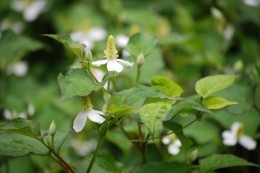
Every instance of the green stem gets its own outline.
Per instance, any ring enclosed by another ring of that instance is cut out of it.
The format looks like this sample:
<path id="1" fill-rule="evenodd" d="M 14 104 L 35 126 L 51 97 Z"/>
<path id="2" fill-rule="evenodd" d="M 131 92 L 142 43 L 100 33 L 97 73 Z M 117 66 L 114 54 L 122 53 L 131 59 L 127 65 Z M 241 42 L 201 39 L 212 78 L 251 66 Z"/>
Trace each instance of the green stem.
<path id="1" fill-rule="evenodd" d="M 107 90 L 109 93 L 111 84 L 111 79 L 108 79 L 107 82 Z"/>
<path id="2" fill-rule="evenodd" d="M 144 140 L 143 133 L 142 132 L 141 125 L 139 122 L 138 125 L 139 138 L 141 142 L 140 143 L 140 151 L 142 158 L 142 162 L 145 163 L 146 163 L 146 159 L 145 154 L 146 146 L 147 142 L 143 142 Z"/>
<path id="3" fill-rule="evenodd" d="M 99 138 L 97 146 L 94 154 L 91 160 L 87 170 L 86 173 L 90 173 L 91 170 L 93 166 L 98 153 L 100 148 L 101 147 L 104 136 L 102 134 Z"/>
<path id="4" fill-rule="evenodd" d="M 141 65 L 138 65 L 137 68 L 136 82 L 137 85 L 140 81 L 141 69 Z"/>

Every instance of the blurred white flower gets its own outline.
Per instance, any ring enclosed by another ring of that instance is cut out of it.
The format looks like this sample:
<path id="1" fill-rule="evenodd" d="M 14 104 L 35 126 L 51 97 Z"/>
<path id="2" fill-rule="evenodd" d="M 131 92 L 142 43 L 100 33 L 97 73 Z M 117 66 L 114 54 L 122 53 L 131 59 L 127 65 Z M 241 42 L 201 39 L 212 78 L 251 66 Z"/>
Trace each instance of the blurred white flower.
<path id="1" fill-rule="evenodd" d="M 95 150 L 97 143 L 97 141 L 93 139 L 94 140 L 88 140 L 88 141 L 76 139 L 74 139 L 71 141 L 71 145 L 73 149 L 74 148 L 76 152 L 79 156 L 85 156 L 90 153 L 90 152 Z"/>
<path id="2" fill-rule="evenodd" d="M 238 122 L 234 122 L 231 126 L 231 130 L 230 131 L 226 130 L 222 133 L 223 141 L 224 145 L 231 146 L 233 146 L 237 144 L 238 143 L 244 147 L 245 148 L 249 150 L 254 150 L 256 147 L 256 141 L 255 141 L 250 137 L 246 135 L 243 134 L 243 129 L 244 127 L 242 123 Z"/>
<path id="3" fill-rule="evenodd" d="M 120 34 L 122 35 L 118 35 L 115 37 L 116 45 L 120 47 L 125 47 L 127 44 L 129 40 L 129 37 L 126 35 Z"/>
<path id="4" fill-rule="evenodd" d="M 86 123 L 88 118 L 92 121 L 100 124 L 104 122 L 105 120 L 103 112 L 92 109 L 88 109 L 90 110 L 85 110 L 78 113 L 78 114 L 74 120 L 73 125 L 73 130 L 74 128 L 75 132 L 79 132 L 82 131 Z"/>
<path id="5" fill-rule="evenodd" d="M 4 109 L 3 114 L 4 118 L 8 120 L 12 120 L 13 119 L 13 115 L 11 111 L 7 109 Z"/>
<path id="6" fill-rule="evenodd" d="M 100 41 L 104 39 L 107 35 L 107 33 L 105 29 L 101 27 L 96 27 L 92 28 L 88 31 L 78 31 L 72 32 L 70 36 L 73 41 L 86 45 L 88 49 L 92 49 L 96 41 Z"/>
<path id="7" fill-rule="evenodd" d="M 132 67 L 134 64 L 131 62 L 126 61 L 121 59 L 117 59 L 118 57 L 118 52 L 115 47 L 115 41 L 113 36 L 111 34 L 108 38 L 107 45 L 107 47 L 105 51 L 104 50 L 105 55 L 104 57 L 108 59 L 102 60 L 101 60 L 93 62 L 92 63 L 93 66 L 97 66 L 98 67 L 104 64 L 107 64 L 107 67 L 108 71 L 115 71 L 119 73 L 120 72 L 123 70 L 123 67 Z"/>
<path id="8" fill-rule="evenodd" d="M 34 115 L 35 111 L 35 109 L 34 105 L 30 104 L 28 106 L 28 110 L 27 110 L 29 115 L 31 116 Z"/>
<path id="9" fill-rule="evenodd" d="M 30 22 L 36 20 L 41 13 L 46 9 L 47 5 L 47 1 L 45 0 L 34 0 L 30 1 L 24 0 L 13 0 L 11 4 L 11 8 L 18 12 L 19 12 L 23 13 L 23 17 L 26 21 Z"/>
<path id="10" fill-rule="evenodd" d="M 223 32 L 223 35 L 226 40 L 229 40 L 233 37 L 234 33 L 234 27 L 233 26 L 229 24 L 229 25 L 226 26 Z"/>
<path id="11" fill-rule="evenodd" d="M 181 142 L 174 133 L 163 137 L 162 139 L 162 143 L 166 145 L 168 145 L 168 152 L 173 155 L 175 155 L 179 154 L 180 150 L 181 145 L 182 146 Z"/>
<path id="12" fill-rule="evenodd" d="M 18 62 L 9 66 L 7 70 L 8 75 L 9 74 L 13 74 L 17 76 L 22 76 L 26 75 L 28 70 L 28 66 L 26 62 L 25 61 L 22 61 Z"/>
<path id="13" fill-rule="evenodd" d="M 3 114 L 4 118 L 8 120 L 12 120 L 16 118 L 22 118 L 26 119 L 27 118 L 27 114 L 22 112 L 22 113 L 17 114 L 16 112 L 11 112 L 10 110 L 6 109 L 4 109 Z"/>
<path id="14" fill-rule="evenodd" d="M 19 34 L 24 30 L 24 23 L 19 21 L 15 22 L 8 19 L 4 19 L 0 24 L 0 35 L 1 33 L 2 32 L 9 29 L 13 31 L 14 33 Z"/>
<path id="15" fill-rule="evenodd" d="M 260 5 L 260 0 L 243 0 L 244 4 L 248 5 L 249 6 L 256 6 Z"/>

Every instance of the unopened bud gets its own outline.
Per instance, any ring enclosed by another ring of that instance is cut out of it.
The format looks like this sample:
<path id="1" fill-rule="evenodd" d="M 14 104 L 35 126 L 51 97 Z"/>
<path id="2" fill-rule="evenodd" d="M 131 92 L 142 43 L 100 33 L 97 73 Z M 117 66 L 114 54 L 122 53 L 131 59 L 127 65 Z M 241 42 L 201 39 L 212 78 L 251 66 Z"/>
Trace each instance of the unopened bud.
<path id="1" fill-rule="evenodd" d="M 198 155 L 198 149 L 197 148 L 195 149 L 190 153 L 189 157 L 189 161 L 192 162 L 196 160 Z"/>
<path id="2" fill-rule="evenodd" d="M 84 57 L 87 61 L 91 61 L 92 59 L 92 51 L 91 53 L 90 49 L 86 48 L 84 50 Z"/>
<path id="3" fill-rule="evenodd" d="M 144 54 L 142 53 L 140 53 L 137 57 L 136 63 L 138 64 L 136 65 L 143 65 L 143 64 L 145 60 Z"/>
<path id="4" fill-rule="evenodd" d="M 49 128 L 49 132 L 53 137 L 55 135 L 56 131 L 56 125 L 54 121 L 52 119 L 52 123 L 51 123 Z"/>
<path id="5" fill-rule="evenodd" d="M 244 65 L 243 66 L 243 61 L 241 60 L 237 60 L 234 65 L 234 69 L 237 73 L 238 72 L 242 70 Z"/>

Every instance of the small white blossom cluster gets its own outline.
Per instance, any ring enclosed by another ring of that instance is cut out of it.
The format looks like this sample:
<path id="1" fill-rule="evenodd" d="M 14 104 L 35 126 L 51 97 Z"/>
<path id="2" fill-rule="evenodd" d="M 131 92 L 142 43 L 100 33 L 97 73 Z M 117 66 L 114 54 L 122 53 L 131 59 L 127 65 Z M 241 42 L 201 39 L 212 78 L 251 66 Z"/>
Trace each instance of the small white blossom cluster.
<path id="1" fill-rule="evenodd" d="M 182 146 L 181 142 L 173 132 L 172 134 L 165 136 L 162 138 L 162 143 L 169 146 L 167 148 L 168 152 L 172 155 L 176 155 L 179 154 L 180 150 L 181 145 Z"/>
<path id="2" fill-rule="evenodd" d="M 27 119 L 29 115 L 30 116 L 33 116 L 35 113 L 35 107 L 31 104 L 29 104 L 27 110 L 26 114 L 25 112 L 18 113 L 14 111 L 12 111 L 8 109 L 4 109 L 3 114 L 4 118 L 7 120 L 12 120 L 18 118 L 22 118 Z"/>

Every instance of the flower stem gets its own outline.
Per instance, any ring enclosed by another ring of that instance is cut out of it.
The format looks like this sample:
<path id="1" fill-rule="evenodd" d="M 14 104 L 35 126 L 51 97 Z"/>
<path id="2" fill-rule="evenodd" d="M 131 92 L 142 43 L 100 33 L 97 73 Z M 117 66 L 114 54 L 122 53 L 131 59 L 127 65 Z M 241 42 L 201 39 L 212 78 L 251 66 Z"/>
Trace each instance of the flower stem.
<path id="1" fill-rule="evenodd" d="M 104 137 L 102 134 L 99 138 L 97 146 L 94 154 L 91 160 L 87 170 L 86 173 L 90 173 L 91 170 L 93 166 L 97 155 L 102 144 L 102 142 Z"/>
<path id="2" fill-rule="evenodd" d="M 141 65 L 138 65 L 137 68 L 136 82 L 137 85 L 140 81 L 141 69 Z"/>

